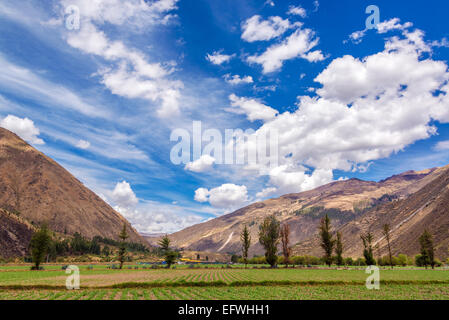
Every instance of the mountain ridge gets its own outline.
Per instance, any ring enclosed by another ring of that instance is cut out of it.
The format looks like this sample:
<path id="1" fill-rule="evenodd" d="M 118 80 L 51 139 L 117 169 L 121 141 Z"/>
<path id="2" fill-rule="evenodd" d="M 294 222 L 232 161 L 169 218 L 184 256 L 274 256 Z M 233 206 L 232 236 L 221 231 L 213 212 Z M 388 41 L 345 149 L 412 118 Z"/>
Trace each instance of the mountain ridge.
<path id="1" fill-rule="evenodd" d="M 148 244 L 131 225 L 128 221 L 97 195 L 85 186 L 69 172 L 55 161 L 30 145 L 13 133 L 0 127 L 0 208 L 19 215 L 35 225 L 47 223 L 50 229 L 58 233 L 71 235 L 77 232 L 88 238 L 92 238 L 97 235 L 108 238 L 116 239 L 123 225 L 127 226 L 130 241 Z"/>
<path id="2" fill-rule="evenodd" d="M 195 250 L 232 253 L 240 253 L 239 233 L 244 224 L 248 224 L 253 241 L 249 254 L 262 254 L 263 250 L 257 242 L 258 236 L 258 226 L 264 217 L 270 214 L 275 214 L 282 223 L 289 223 L 291 232 L 291 243 L 297 253 L 322 255 L 316 241 L 311 241 L 316 237 L 318 224 L 322 216 L 327 214 L 331 217 L 333 226 L 335 231 L 364 217 L 378 208 L 383 208 L 398 202 L 407 202 L 410 196 L 418 192 L 441 175 L 449 172 L 449 166 L 439 168 L 434 168 L 418 171 L 410 170 L 379 181 L 366 181 L 355 178 L 342 181 L 335 181 L 311 190 L 283 195 L 278 198 L 264 200 L 239 209 L 233 212 L 206 222 L 192 226 L 172 234 L 171 238 L 176 246 L 189 250 Z M 362 255 L 360 235 L 348 238 L 347 245 L 353 246 L 355 250 L 347 250 L 347 254 L 357 257 Z M 413 245 L 412 250 L 401 249 L 406 253 L 414 253 L 418 250 Z M 309 243 L 313 246 L 313 250 L 303 245 Z M 445 250 L 439 250 L 440 255 Z"/>

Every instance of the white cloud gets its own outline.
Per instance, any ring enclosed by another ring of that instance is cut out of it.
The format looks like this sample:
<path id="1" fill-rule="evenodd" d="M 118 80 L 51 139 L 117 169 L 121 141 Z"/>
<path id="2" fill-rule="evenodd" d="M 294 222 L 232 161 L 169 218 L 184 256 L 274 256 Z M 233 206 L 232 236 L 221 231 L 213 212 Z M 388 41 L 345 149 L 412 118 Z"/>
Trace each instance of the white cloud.
<path id="1" fill-rule="evenodd" d="M 266 0 L 264 4 L 264 6 L 270 5 L 268 6 L 274 7 L 275 5 L 274 1 L 270 0 Z"/>
<path id="2" fill-rule="evenodd" d="M 213 207 L 225 209 L 230 209 L 237 208 L 243 205 L 248 202 L 247 188 L 244 185 L 226 184 L 221 185 L 221 186 L 208 190 L 204 188 L 200 188 L 195 191 L 195 195 L 194 199 L 199 202 L 204 202 L 208 201 Z"/>
<path id="3" fill-rule="evenodd" d="M 225 110 L 238 114 L 245 114 L 249 121 L 261 120 L 266 121 L 272 120 L 278 113 L 278 111 L 270 107 L 263 104 L 255 99 L 251 99 L 243 97 L 239 97 L 232 93 L 229 97 L 231 104 L 232 108 L 228 108 Z"/>
<path id="4" fill-rule="evenodd" d="M 200 158 L 192 162 L 187 163 L 185 167 L 185 170 L 196 172 L 203 172 L 211 169 L 216 160 L 212 157 L 209 155 L 202 155 Z"/>
<path id="5" fill-rule="evenodd" d="M 81 149 L 88 149 L 90 146 L 90 142 L 85 140 L 80 140 L 76 143 L 76 147 L 77 147 Z"/>
<path id="6" fill-rule="evenodd" d="M 169 12 L 177 9 L 176 5 L 179 0 L 157 0 L 153 1 L 129 0 L 98 0 L 94 1 L 88 0 L 61 0 L 61 6 L 63 9 L 73 4 L 79 8 L 82 17 L 98 24 L 111 23 L 109 24 L 124 26 L 122 25 L 132 26 L 136 28 L 143 28 L 158 24 L 163 24 L 168 22 L 172 16 Z"/>
<path id="7" fill-rule="evenodd" d="M 110 194 L 110 198 L 115 205 L 115 208 L 119 208 L 128 209 L 133 208 L 137 205 L 139 201 L 131 187 L 129 183 L 125 181 L 117 183 L 114 189 Z"/>
<path id="8" fill-rule="evenodd" d="M 413 26 L 413 24 L 409 22 L 407 22 L 403 24 L 400 23 L 400 19 L 398 18 L 392 18 L 392 19 L 382 22 L 377 25 L 377 30 L 379 34 L 387 33 L 388 31 L 395 30 L 405 30 Z"/>
<path id="9" fill-rule="evenodd" d="M 285 20 L 278 16 L 269 17 L 267 20 L 262 20 L 262 16 L 256 15 L 245 21 L 242 25 L 242 30 L 243 32 L 241 36 L 242 39 L 248 42 L 263 41 L 269 40 L 280 36 L 293 26 L 290 23 L 288 19 Z"/>
<path id="10" fill-rule="evenodd" d="M 301 57 L 310 61 L 319 61 L 324 59 L 324 57 L 319 50 L 310 54 L 309 51 L 318 44 L 319 40 L 311 29 L 298 29 L 281 43 L 270 46 L 265 52 L 258 56 L 256 55 L 248 57 L 248 62 L 262 65 L 264 74 L 269 73 L 279 70 L 285 61 Z"/>
<path id="11" fill-rule="evenodd" d="M 139 50 L 127 47 L 121 40 L 110 40 L 99 27 L 107 23 L 120 26 L 131 26 L 140 29 L 157 24 L 166 23 L 168 18 L 172 16 L 167 12 L 176 9 L 177 0 L 163 0 L 148 2 L 137 0 L 102 0 L 94 1 L 82 0 L 70 1 L 62 1 L 64 6 L 73 5 L 80 7 L 81 17 L 81 28 L 76 32 L 68 32 L 66 38 L 69 45 L 86 53 L 100 56 L 111 63 L 108 67 L 100 70 L 97 74 L 102 77 L 101 82 L 114 94 L 129 98 L 137 98 L 149 100 L 153 103 L 161 102 L 156 114 L 163 118 L 177 116 L 180 112 L 180 90 L 183 86 L 182 82 L 166 78 L 173 72 L 174 62 L 169 62 L 164 64 L 148 62 L 149 58 Z"/>
<path id="12" fill-rule="evenodd" d="M 333 179 L 333 175 L 332 170 L 326 170 L 320 169 L 314 170 L 312 174 L 307 174 L 305 168 L 291 168 L 287 165 L 282 165 L 270 171 L 269 175 L 271 184 L 276 186 L 276 194 L 282 194 L 295 193 L 306 190 L 310 190 L 327 183 L 331 182 Z M 270 193 L 274 193 L 273 189 Z"/>
<path id="13" fill-rule="evenodd" d="M 449 140 L 445 140 L 447 141 L 440 141 L 434 146 L 434 150 L 439 151 L 449 150 Z"/>
<path id="14" fill-rule="evenodd" d="M 255 194 L 258 199 L 263 199 L 271 196 L 275 194 L 277 190 L 277 188 L 273 187 L 268 187 L 270 188 L 265 188 L 261 191 Z"/>
<path id="15" fill-rule="evenodd" d="M 299 5 L 297 6 L 290 6 L 288 11 L 287 14 L 293 15 L 297 15 L 303 18 L 304 18 L 308 15 L 307 14 L 306 10 Z"/>
<path id="16" fill-rule="evenodd" d="M 378 24 L 376 29 L 378 34 L 383 34 L 393 30 L 399 30 L 404 31 L 408 29 L 413 26 L 413 24 L 409 22 L 407 22 L 403 24 L 400 23 L 400 19 L 398 18 L 393 18 L 389 20 L 387 20 Z M 367 29 L 363 29 L 365 30 L 357 31 L 353 32 L 349 37 L 351 41 L 357 44 L 361 42 L 365 36 L 368 31 Z"/>
<path id="17" fill-rule="evenodd" d="M 448 67 L 445 62 L 432 59 L 431 49 L 423 40 L 423 32 L 417 30 L 413 32 L 405 31 L 402 37 L 394 37 L 386 41 L 384 50 L 361 59 L 354 58 L 348 55 L 334 60 L 315 79 L 322 87 L 316 91 L 317 97 L 300 96 L 298 102 L 298 109 L 293 112 L 285 112 L 266 122 L 256 131 L 255 135 L 265 136 L 268 131 L 275 130 L 279 133 L 279 167 L 272 169 L 260 167 L 260 174 L 268 174 L 269 182 L 264 188 L 274 194 L 272 188 L 276 188 L 276 193 L 297 192 L 307 190 L 331 181 L 333 170 L 352 171 L 366 171 L 373 160 L 385 158 L 402 150 L 417 141 L 428 138 L 436 133 L 436 127 L 431 124 L 432 120 L 444 123 L 449 123 L 449 76 Z M 447 145 L 443 143 L 437 148 L 443 148 Z M 260 196 L 265 195 L 262 190 Z"/>
<path id="18" fill-rule="evenodd" d="M 9 93 L 14 93 L 28 99 L 33 99 L 43 106 L 48 107 L 63 108 L 75 111 L 91 117 L 109 118 L 109 113 L 99 106 L 89 104 L 77 94 L 65 87 L 47 80 L 35 72 L 12 63 L 7 60 L 0 54 L 0 68 L 3 72 L 0 72 L 0 83 L 3 89 L 8 90 Z"/>
<path id="19" fill-rule="evenodd" d="M 203 203 L 208 201 L 209 194 L 209 190 L 205 188 L 197 188 L 199 189 L 195 190 L 194 200 Z"/>
<path id="20" fill-rule="evenodd" d="M 226 74 L 224 77 L 226 82 L 232 85 L 247 84 L 252 83 L 254 82 L 252 77 L 251 76 L 247 76 L 241 77 L 238 75 L 234 75 Z"/>
<path id="21" fill-rule="evenodd" d="M 207 54 L 206 56 L 206 60 L 207 60 L 213 64 L 216 65 L 220 65 L 224 63 L 229 62 L 233 57 L 234 59 L 235 55 L 236 54 L 228 55 L 221 53 L 221 51 L 215 51 L 211 54 Z"/>
<path id="22" fill-rule="evenodd" d="M 436 40 L 431 42 L 432 47 L 444 47 L 448 48 L 449 46 L 449 40 L 447 38 L 443 38 L 440 40 Z"/>
<path id="23" fill-rule="evenodd" d="M 8 117 L 3 118 L 0 122 L 0 126 L 13 132 L 26 141 L 32 144 L 39 145 L 46 144 L 43 140 L 38 137 L 40 133 L 39 129 L 35 126 L 33 121 L 27 118 L 21 118 L 11 115 L 6 116 Z"/>
<path id="24" fill-rule="evenodd" d="M 163 204 L 151 201 L 146 201 L 138 207 L 130 209 L 118 208 L 114 208 L 118 211 L 140 232 L 145 233 L 170 233 L 178 231 L 200 222 L 204 222 L 205 218 L 199 215 L 185 212 L 188 208 L 180 206 L 176 204 Z"/>

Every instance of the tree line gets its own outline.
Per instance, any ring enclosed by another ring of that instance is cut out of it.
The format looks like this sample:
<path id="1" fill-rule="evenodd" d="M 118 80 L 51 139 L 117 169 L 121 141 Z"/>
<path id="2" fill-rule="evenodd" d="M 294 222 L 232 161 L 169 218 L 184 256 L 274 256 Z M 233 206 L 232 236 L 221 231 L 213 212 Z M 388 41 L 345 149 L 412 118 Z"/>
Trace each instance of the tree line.
<path id="1" fill-rule="evenodd" d="M 320 245 L 323 251 L 323 256 L 319 258 L 309 256 L 297 257 L 291 258 L 292 247 L 290 245 L 290 229 L 287 223 L 281 224 L 274 214 L 265 218 L 259 228 L 259 242 L 264 249 L 265 253 L 264 257 L 255 257 L 251 259 L 248 258 L 248 252 L 251 245 L 251 238 L 250 233 L 246 224 L 244 225 L 240 235 L 242 247 L 242 256 L 240 260 L 246 267 L 248 263 L 261 263 L 261 261 L 268 264 L 272 267 L 276 266 L 280 259 L 286 267 L 291 264 L 301 264 L 305 265 L 322 263 L 330 266 L 335 263 L 337 266 L 348 265 L 381 265 L 385 266 L 406 265 L 410 264 L 410 258 L 405 255 L 400 255 L 397 257 L 392 256 L 391 239 L 391 228 L 389 224 L 385 224 L 382 229 L 383 239 L 387 241 L 388 256 L 375 259 L 374 254 L 373 242 L 374 238 L 373 234 L 370 230 L 360 235 L 363 246 L 363 263 L 358 258 L 355 262 L 352 258 L 344 258 L 343 255 L 344 250 L 342 232 L 332 232 L 331 221 L 327 214 L 321 219 L 318 229 L 320 240 Z M 433 241 L 432 236 L 426 229 L 419 238 L 420 250 L 420 254 L 415 257 L 415 263 L 417 266 L 432 267 L 432 269 L 437 265 L 442 263 L 435 258 Z M 281 247 L 281 256 L 278 256 L 278 247 L 280 243 Z"/>
<path id="2" fill-rule="evenodd" d="M 56 257 L 67 256 L 79 256 L 87 254 L 100 255 L 107 257 L 114 254 L 114 248 L 118 248 L 117 258 L 121 266 L 127 258 L 126 252 L 133 252 L 150 253 L 148 247 L 140 243 L 127 242 L 128 235 L 125 224 L 118 235 L 119 241 L 99 236 L 94 236 L 91 240 L 87 239 L 77 232 L 69 239 L 58 240 L 53 238 L 52 233 L 45 223 L 33 235 L 30 242 L 30 249 L 31 261 L 34 263 L 33 270 L 39 270 L 41 264 L 45 261 L 56 261 Z"/>

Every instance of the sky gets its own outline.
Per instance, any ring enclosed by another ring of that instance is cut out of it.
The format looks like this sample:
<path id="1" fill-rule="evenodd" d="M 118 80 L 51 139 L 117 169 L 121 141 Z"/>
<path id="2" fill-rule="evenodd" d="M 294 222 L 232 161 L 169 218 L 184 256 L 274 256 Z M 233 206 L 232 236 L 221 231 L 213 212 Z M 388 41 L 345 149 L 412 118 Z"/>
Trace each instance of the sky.
<path id="1" fill-rule="evenodd" d="M 123 215 L 142 233 L 170 233 L 219 216 L 254 202 L 290 193 L 308 190 L 333 181 L 354 178 L 377 181 L 408 170 L 419 170 L 449 164 L 449 29 L 447 1 L 371 1 L 191 0 L 77 0 L 19 1 L 1 0 L 0 8 L 0 126 L 9 129 L 58 162 Z M 258 143 L 265 137 L 273 138 L 275 146 L 263 161 L 249 162 L 249 150 L 267 150 Z M 236 155 L 247 155 L 242 163 L 233 158 L 228 163 L 222 155 L 234 142 Z M 226 129 L 245 132 L 226 141 Z"/>

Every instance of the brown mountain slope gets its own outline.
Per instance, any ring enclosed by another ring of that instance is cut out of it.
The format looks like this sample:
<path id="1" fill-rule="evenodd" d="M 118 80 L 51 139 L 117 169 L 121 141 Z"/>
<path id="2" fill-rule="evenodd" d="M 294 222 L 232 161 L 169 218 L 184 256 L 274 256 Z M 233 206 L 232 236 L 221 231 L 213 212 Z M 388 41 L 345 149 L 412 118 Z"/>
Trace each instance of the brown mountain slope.
<path id="1" fill-rule="evenodd" d="M 125 223 L 127 225 L 130 236 L 130 241 L 145 243 L 144 239 L 138 234 L 124 218 L 94 193 L 87 188 L 66 170 L 50 158 L 35 149 L 10 131 L 0 128 L 0 208 L 4 208 L 12 212 L 20 212 L 20 216 L 31 222 L 38 223 L 46 222 L 53 231 L 71 234 L 78 232 L 89 238 L 98 235 L 109 238 L 117 239 L 117 235 Z"/>
<path id="2" fill-rule="evenodd" d="M 405 253 L 412 256 L 420 252 L 418 238 L 426 228 L 433 235 L 437 256 L 444 260 L 448 257 L 449 235 L 449 167 L 444 167 L 435 171 L 430 182 L 408 197 L 394 202 L 381 205 L 368 211 L 359 217 L 338 229 L 343 235 L 343 240 L 346 256 L 358 257 L 362 255 L 363 249 L 359 234 L 370 231 L 374 234 L 375 256 L 388 254 L 387 243 L 382 233 L 382 226 L 388 223 L 391 227 L 391 245 L 393 254 Z M 315 236 L 296 247 L 294 251 L 298 254 L 308 254 L 321 255 L 318 237 Z"/>
<path id="3" fill-rule="evenodd" d="M 35 228 L 24 220 L 14 214 L 7 212 L 6 210 L 0 209 L 0 257 L 7 258 L 19 256 L 24 256 L 28 251 L 28 246 Z"/>
<path id="4" fill-rule="evenodd" d="M 370 207 L 397 199 L 405 198 L 410 194 L 418 190 L 434 178 L 437 170 L 431 169 L 420 172 L 409 171 L 379 182 L 372 182 L 353 179 L 331 183 L 312 190 L 296 194 L 289 194 L 276 199 L 272 199 L 256 203 L 224 216 L 193 226 L 171 235 L 174 242 L 177 246 L 191 250 L 222 252 L 240 252 L 239 234 L 243 224 L 248 224 L 253 241 L 253 245 L 250 250 L 250 254 L 262 254 L 262 247 L 257 243 L 259 223 L 269 214 L 275 213 L 280 221 L 290 224 L 292 244 L 305 241 L 315 235 L 320 218 L 327 214 L 332 218 L 334 227 L 341 226 L 359 216 Z"/>

